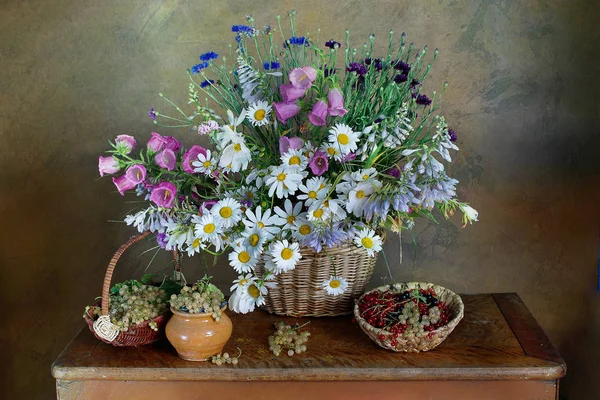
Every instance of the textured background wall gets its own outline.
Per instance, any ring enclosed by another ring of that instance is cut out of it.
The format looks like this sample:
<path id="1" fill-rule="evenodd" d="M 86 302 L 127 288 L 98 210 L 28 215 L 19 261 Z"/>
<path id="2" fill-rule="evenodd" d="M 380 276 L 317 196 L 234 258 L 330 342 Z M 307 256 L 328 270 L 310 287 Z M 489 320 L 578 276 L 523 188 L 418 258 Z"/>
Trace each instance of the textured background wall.
<path id="1" fill-rule="evenodd" d="M 145 111 L 158 103 L 157 91 L 163 91 L 185 103 L 186 78 L 184 73 L 202 51 L 223 49 L 232 38 L 228 28 L 250 12 L 259 24 L 274 22 L 274 14 L 297 8 L 301 32 L 323 27 L 322 37 L 341 38 L 348 27 L 360 45 L 371 31 L 384 41 L 389 29 L 408 32 L 410 41 L 442 50 L 427 89 L 438 90 L 445 79 L 451 83 L 441 109 L 458 133 L 461 152 L 453 172 L 461 181 L 461 195 L 480 211 L 481 222 L 464 230 L 451 223 L 418 226 L 413 235 L 403 235 L 404 265 L 392 264 L 394 278 L 431 280 L 463 292 L 518 291 L 570 365 L 562 387 L 570 400 L 600 398 L 599 387 L 592 388 L 591 379 L 597 372 L 600 299 L 595 293 L 599 197 L 597 156 L 599 124 L 597 47 L 600 37 L 594 23 L 600 15 L 597 2 L 582 0 L 502 0 L 265 1 L 143 1 L 139 0 L 15 1 L 0 1 L 0 216 L 1 309 L 0 350 L 0 398 L 51 399 L 54 385 L 49 370 L 52 361 L 82 325 L 81 310 L 98 295 L 105 266 L 115 248 L 132 233 L 126 226 L 106 221 L 122 217 L 134 205 L 125 203 L 108 180 L 96 181 L 96 158 L 116 134 L 127 133 L 148 137 L 152 128 Z M 120 265 L 116 280 L 140 275 L 149 261 L 138 249 Z M 224 287 L 232 274 L 222 261 L 213 273 Z M 399 251 L 398 239 L 392 236 L 384 249 L 392 260 Z M 387 269 L 380 263 L 372 285 L 382 281 Z M 186 131 L 172 132 L 189 143 L 196 139 Z M 201 264 L 193 259 L 184 265 L 191 274 Z M 163 256 L 151 269 L 158 270 L 168 262 Z"/>

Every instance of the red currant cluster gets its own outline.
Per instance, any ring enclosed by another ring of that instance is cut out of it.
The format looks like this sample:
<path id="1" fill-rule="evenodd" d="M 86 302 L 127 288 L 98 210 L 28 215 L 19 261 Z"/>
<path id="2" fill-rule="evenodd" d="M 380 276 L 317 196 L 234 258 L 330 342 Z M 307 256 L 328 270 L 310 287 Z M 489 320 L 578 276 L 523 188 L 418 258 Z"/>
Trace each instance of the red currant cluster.
<path id="1" fill-rule="evenodd" d="M 396 346 L 399 335 L 408 338 L 427 336 L 436 329 L 447 324 L 449 320 L 446 304 L 439 300 L 433 288 L 426 289 L 407 290 L 402 292 L 386 291 L 374 291 L 363 296 L 358 305 L 361 317 L 372 326 L 382 329 L 392 334 L 391 345 Z M 386 335 L 381 334 L 380 340 L 386 339 Z"/>

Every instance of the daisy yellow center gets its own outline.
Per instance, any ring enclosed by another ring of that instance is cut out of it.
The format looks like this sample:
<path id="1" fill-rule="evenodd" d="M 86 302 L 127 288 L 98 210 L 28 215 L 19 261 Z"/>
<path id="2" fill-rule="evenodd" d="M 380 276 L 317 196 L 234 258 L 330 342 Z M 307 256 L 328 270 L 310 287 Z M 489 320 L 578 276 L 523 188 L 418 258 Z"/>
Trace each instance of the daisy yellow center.
<path id="1" fill-rule="evenodd" d="M 193 241 L 192 246 L 194 248 L 196 248 L 200 246 L 200 240 L 201 239 L 197 238 Z"/>
<path id="2" fill-rule="evenodd" d="M 266 114 L 265 110 L 261 109 L 257 109 L 254 114 L 254 118 L 258 121 L 260 121 L 264 119 Z"/>
<path id="3" fill-rule="evenodd" d="M 259 228 L 263 229 L 265 226 L 265 224 L 261 222 L 258 222 L 257 224 Z"/>
<path id="4" fill-rule="evenodd" d="M 286 179 L 286 174 L 284 173 L 280 173 L 279 175 L 278 173 L 277 180 L 282 182 L 283 181 Z"/>
<path id="5" fill-rule="evenodd" d="M 238 284 L 241 286 L 243 286 L 248 283 L 248 280 L 246 279 L 241 279 Z"/>
<path id="6" fill-rule="evenodd" d="M 249 295 L 255 299 L 256 299 L 260 296 L 260 292 L 256 285 L 253 285 L 249 287 L 248 290 Z"/>
<path id="7" fill-rule="evenodd" d="M 248 252 L 244 251 L 243 251 L 238 254 L 238 260 L 243 263 L 247 263 L 250 259 L 250 256 Z"/>
<path id="8" fill-rule="evenodd" d="M 364 175 L 363 176 L 363 180 L 367 180 L 371 177 L 370 176 L 366 174 Z"/>
<path id="9" fill-rule="evenodd" d="M 373 244 L 373 243 L 372 239 L 368 237 L 365 237 L 361 239 L 361 242 L 364 247 L 368 249 L 372 248 Z"/>
<path id="10" fill-rule="evenodd" d="M 311 191 L 308 193 L 308 197 L 312 199 L 316 199 L 317 197 L 317 193 L 315 191 Z"/>
<path id="11" fill-rule="evenodd" d="M 293 252 L 292 250 L 288 248 L 284 248 L 281 252 L 281 256 L 283 260 L 288 260 L 293 257 Z"/>
<path id="12" fill-rule="evenodd" d="M 211 162 L 207 160 L 208 161 L 203 162 L 203 164 L 202 164 L 204 168 L 209 168 L 211 166 Z"/>
<path id="13" fill-rule="evenodd" d="M 313 215 L 315 215 L 313 216 L 320 219 L 323 215 L 323 210 L 321 209 L 317 209 L 319 210 L 314 211 Z"/>
<path id="14" fill-rule="evenodd" d="M 288 224 L 292 224 L 296 219 L 294 215 L 291 215 L 287 217 L 287 222 Z"/>
<path id="15" fill-rule="evenodd" d="M 258 234 L 252 234 L 249 238 L 249 242 L 252 247 L 256 247 L 260 239 Z"/>
<path id="16" fill-rule="evenodd" d="M 300 157 L 296 156 L 294 156 L 290 158 L 289 163 L 291 165 L 300 165 L 301 161 Z"/>
<path id="17" fill-rule="evenodd" d="M 228 218 L 232 216 L 232 210 L 230 207 L 226 206 L 226 207 L 221 208 L 219 212 L 220 216 L 224 218 Z"/>
<path id="18" fill-rule="evenodd" d="M 364 191 L 360 190 L 356 193 L 356 198 L 359 199 L 360 199 L 364 198 L 365 194 Z"/>
<path id="19" fill-rule="evenodd" d="M 319 187 L 319 190 L 323 190 L 322 189 L 326 188 L 325 184 L 321 183 Z"/>
<path id="20" fill-rule="evenodd" d="M 333 147 L 329 147 L 327 150 L 330 155 L 334 155 L 335 153 L 335 149 Z"/>
<path id="21" fill-rule="evenodd" d="M 329 208 L 329 201 L 327 200 L 326 199 L 323 203 L 324 206 L 328 208 Z"/>
<path id="22" fill-rule="evenodd" d="M 241 150 L 241 145 L 239 143 L 235 143 L 233 147 L 236 152 L 240 152 Z"/>
<path id="23" fill-rule="evenodd" d="M 208 223 L 210 224 L 206 224 L 203 229 L 205 233 L 209 234 L 215 231 L 215 225 L 212 223 Z"/>
<path id="24" fill-rule="evenodd" d="M 342 133 L 338 135 L 338 142 L 343 145 L 347 145 L 349 142 L 349 136 L 346 134 Z"/>
<path id="25" fill-rule="evenodd" d="M 330 281 L 329 285 L 330 287 L 335 289 L 339 287 L 340 287 L 341 284 L 339 280 L 335 279 L 331 281 Z"/>
<path id="26" fill-rule="evenodd" d="M 306 235 L 310 233 L 311 231 L 311 229 L 309 225 L 302 225 L 301 227 L 300 225 L 299 231 L 302 235 Z"/>

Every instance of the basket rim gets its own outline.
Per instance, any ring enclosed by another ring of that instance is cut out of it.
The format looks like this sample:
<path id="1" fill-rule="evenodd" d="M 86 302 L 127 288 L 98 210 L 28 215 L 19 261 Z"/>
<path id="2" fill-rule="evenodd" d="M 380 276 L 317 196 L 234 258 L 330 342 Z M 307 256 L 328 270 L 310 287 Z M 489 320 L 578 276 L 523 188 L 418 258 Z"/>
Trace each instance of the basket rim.
<path id="1" fill-rule="evenodd" d="M 146 328 L 151 321 L 157 322 L 163 318 L 168 317 L 169 310 L 168 308 L 165 312 L 154 317 L 152 319 L 143 321 L 143 322 L 131 325 L 127 331 L 120 331 L 118 335 L 123 334 L 131 333 L 131 331 L 139 329 Z M 89 313 L 92 307 L 96 307 L 101 308 L 101 301 L 90 306 L 90 310 L 86 311 L 84 314 L 84 319 L 89 322 L 93 323 L 100 317 L 93 318 Z"/>
<path id="2" fill-rule="evenodd" d="M 208 312 L 202 313 L 194 313 L 194 314 L 184 311 L 178 310 L 170 306 L 170 311 L 174 314 L 186 317 L 196 318 L 199 317 L 212 317 L 212 313 L 206 313 Z M 226 304 L 219 310 L 223 313 L 227 308 L 227 304 Z"/>
<path id="3" fill-rule="evenodd" d="M 364 296 L 375 291 L 389 291 L 391 286 L 394 287 L 404 285 L 418 285 L 422 287 L 426 286 L 430 287 L 439 288 L 446 292 L 457 300 L 459 312 L 451 319 L 449 320 L 447 324 L 427 333 L 431 334 L 442 333 L 450 326 L 457 324 L 464 316 L 464 304 L 461 297 L 453 291 L 439 285 L 427 282 L 399 282 L 396 283 L 380 286 L 363 293 L 355 302 L 354 310 L 354 315 L 356 320 L 378 334 L 392 335 L 392 333 L 382 328 L 375 327 L 368 323 L 360 314 L 358 304 Z"/>

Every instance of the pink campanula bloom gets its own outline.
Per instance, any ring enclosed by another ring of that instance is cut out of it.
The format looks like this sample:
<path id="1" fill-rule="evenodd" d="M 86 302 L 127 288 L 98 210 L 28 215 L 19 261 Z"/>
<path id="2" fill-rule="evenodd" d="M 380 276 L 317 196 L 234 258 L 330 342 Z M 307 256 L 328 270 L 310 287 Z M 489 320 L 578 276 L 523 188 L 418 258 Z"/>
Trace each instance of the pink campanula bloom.
<path id="1" fill-rule="evenodd" d="M 129 181 L 136 184 L 136 185 L 143 182 L 145 180 L 147 172 L 145 167 L 143 165 L 139 164 L 135 164 L 135 165 L 130 166 L 127 170 L 125 174 Z"/>
<path id="2" fill-rule="evenodd" d="M 173 183 L 167 182 L 162 182 L 154 187 L 150 195 L 150 200 L 160 207 L 168 208 L 172 207 L 177 195 L 177 191 L 176 187 Z"/>
<path id="3" fill-rule="evenodd" d="M 129 180 L 126 174 L 121 176 L 117 178 L 112 179 L 120 194 L 123 195 L 125 191 L 132 189 L 137 185 L 136 183 Z"/>
<path id="4" fill-rule="evenodd" d="M 174 169 L 176 164 L 176 156 L 173 150 L 169 149 L 165 149 L 155 155 L 155 161 L 157 165 L 170 171 Z"/>
<path id="5" fill-rule="evenodd" d="M 291 118 L 297 115 L 301 108 L 297 104 L 293 103 L 288 104 L 283 102 L 277 102 L 272 104 L 273 105 L 277 118 L 279 121 L 285 124 L 289 118 Z"/>
<path id="6" fill-rule="evenodd" d="M 286 153 L 291 149 L 297 150 L 301 149 L 303 145 L 303 141 L 301 138 L 297 137 L 291 137 L 289 138 L 285 136 L 284 136 L 280 138 L 279 142 L 279 146 L 280 154 L 282 155 Z"/>
<path id="7" fill-rule="evenodd" d="M 136 145 L 136 141 L 134 137 L 129 135 L 124 134 L 122 135 L 118 135 L 115 140 L 115 142 L 118 148 L 123 150 L 122 154 L 128 154 L 134 149 Z"/>
<path id="8" fill-rule="evenodd" d="M 152 132 L 152 136 L 150 140 L 148 141 L 147 146 L 148 150 L 155 153 L 161 151 L 165 146 L 167 142 L 167 139 L 156 132 Z"/>
<path id="9" fill-rule="evenodd" d="M 176 153 L 180 150 L 182 146 L 180 142 L 176 139 L 172 137 L 168 136 L 163 137 L 166 139 L 165 149 L 167 149 L 171 150 L 175 153 Z"/>
<path id="10" fill-rule="evenodd" d="M 206 149 L 198 145 L 193 145 L 189 150 L 184 153 L 183 159 L 182 163 L 184 171 L 190 173 L 194 173 L 194 168 L 191 163 L 198 160 L 198 155 L 201 154 L 206 156 Z"/>
<path id="11" fill-rule="evenodd" d="M 343 156 L 343 162 L 347 162 L 354 161 L 356 158 L 356 153 L 352 152 L 349 153 Z"/>
<path id="12" fill-rule="evenodd" d="M 308 118 L 311 123 L 316 126 L 326 126 L 326 120 L 328 109 L 328 105 L 322 100 L 320 100 L 314 104 L 312 109 L 310 113 L 308 114 Z"/>
<path id="13" fill-rule="evenodd" d="M 286 85 L 280 85 L 279 87 L 282 98 L 284 103 L 291 103 L 305 95 L 306 91 L 305 89 L 299 89 L 295 88 L 291 83 Z"/>
<path id="14" fill-rule="evenodd" d="M 107 157 L 99 156 L 98 169 L 101 177 L 107 174 L 112 174 L 118 172 L 119 168 L 117 160 L 111 156 Z"/>
<path id="15" fill-rule="evenodd" d="M 293 69 L 289 74 L 289 78 L 292 85 L 297 89 L 301 89 L 305 90 L 311 87 L 316 78 L 317 73 L 315 69 L 311 67 L 307 66 L 306 67 L 298 68 Z"/>
<path id="16" fill-rule="evenodd" d="M 328 94 L 328 100 L 329 106 L 328 111 L 329 115 L 334 116 L 341 116 L 345 115 L 348 111 L 344 107 L 344 100 L 343 96 L 341 92 L 338 88 L 333 88 L 335 89 L 330 90 Z"/>
<path id="17" fill-rule="evenodd" d="M 308 165 L 313 173 L 313 174 L 318 176 L 323 175 L 327 171 L 329 166 L 327 157 L 326 153 L 320 151 L 316 151 L 310 161 Z"/>

